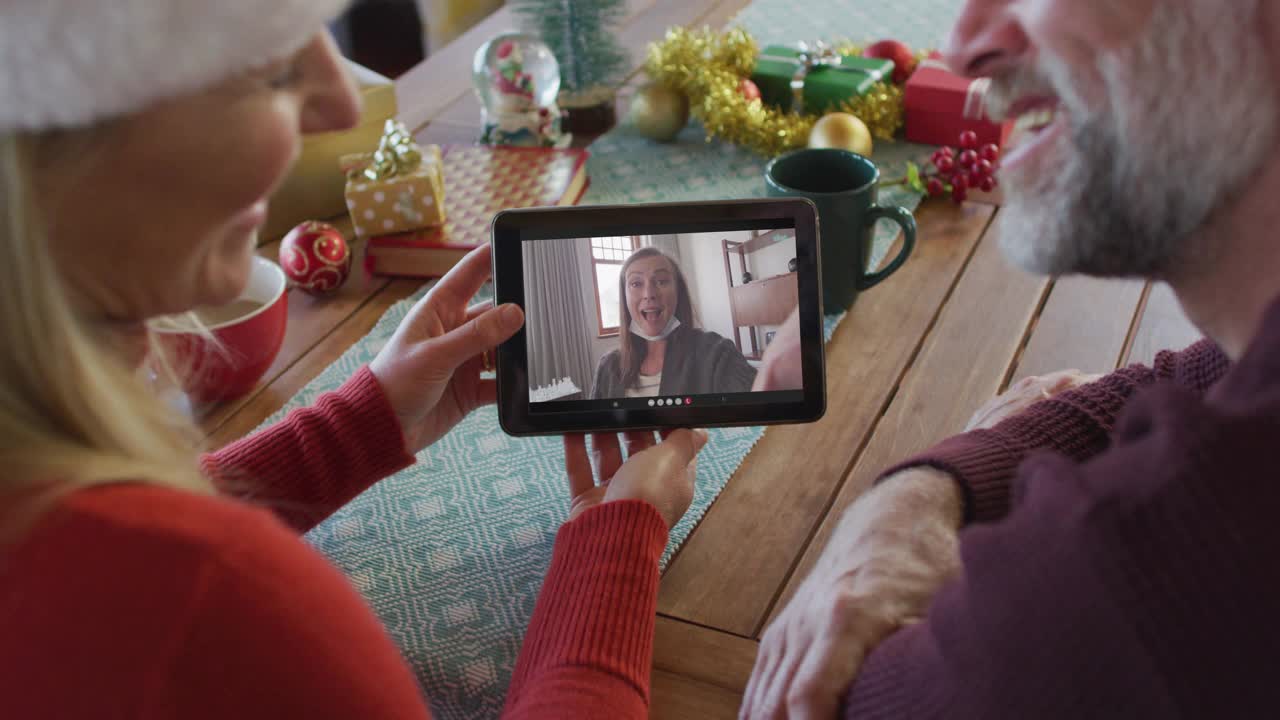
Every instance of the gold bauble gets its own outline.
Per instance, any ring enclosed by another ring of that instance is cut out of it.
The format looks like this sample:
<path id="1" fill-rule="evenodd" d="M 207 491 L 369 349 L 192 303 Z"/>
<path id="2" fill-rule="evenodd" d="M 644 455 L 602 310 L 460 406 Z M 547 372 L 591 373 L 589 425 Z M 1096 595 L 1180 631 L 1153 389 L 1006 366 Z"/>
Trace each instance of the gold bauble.
<path id="1" fill-rule="evenodd" d="M 809 148 L 831 148 L 848 150 L 867 157 L 871 157 L 873 150 L 873 139 L 868 127 L 857 117 L 849 113 L 835 112 L 826 115 L 819 119 L 811 131 L 808 142 Z"/>
<path id="2" fill-rule="evenodd" d="M 661 142 L 671 142 L 688 123 L 690 112 L 689 100 L 685 94 L 662 84 L 654 83 L 641 88 L 633 99 L 629 113 L 629 123 L 643 136 Z"/>

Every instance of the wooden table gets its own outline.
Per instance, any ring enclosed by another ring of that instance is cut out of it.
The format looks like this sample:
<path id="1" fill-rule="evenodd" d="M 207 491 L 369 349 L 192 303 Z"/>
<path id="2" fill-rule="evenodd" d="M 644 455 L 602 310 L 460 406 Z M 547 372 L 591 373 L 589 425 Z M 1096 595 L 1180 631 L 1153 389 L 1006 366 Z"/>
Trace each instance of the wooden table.
<path id="1" fill-rule="evenodd" d="M 1020 377 L 1070 367 L 1101 373 L 1130 362 L 1149 362 L 1159 349 L 1185 346 L 1197 338 L 1167 287 L 1141 283 L 1072 278 L 1055 282 L 1011 270 L 1001 257 L 992 225 L 998 206 L 973 202 L 957 208 L 948 201 L 927 201 L 918 212 L 920 242 L 914 256 L 891 281 L 861 296 L 827 348 L 829 412 L 817 425 L 772 428 L 764 435 L 667 570 L 661 587 L 653 682 L 653 716 L 664 718 L 733 718 L 751 668 L 760 635 L 809 569 L 839 515 L 886 466 L 959 430 L 977 406 Z M 216 447 L 251 431 L 368 331 L 388 307 L 421 287 L 414 281 L 356 278 L 335 299 L 319 300 L 294 292 L 284 350 L 259 388 L 248 396 L 212 410 L 203 421 Z M 470 62 L 474 51 L 489 37 L 515 24 L 503 9 L 396 82 L 405 121 L 426 142 L 472 142 L 478 135 L 479 109 L 471 90 Z M 723 26 L 747 0 L 632 0 L 621 37 L 638 63 L 646 46 L 674 24 Z"/>

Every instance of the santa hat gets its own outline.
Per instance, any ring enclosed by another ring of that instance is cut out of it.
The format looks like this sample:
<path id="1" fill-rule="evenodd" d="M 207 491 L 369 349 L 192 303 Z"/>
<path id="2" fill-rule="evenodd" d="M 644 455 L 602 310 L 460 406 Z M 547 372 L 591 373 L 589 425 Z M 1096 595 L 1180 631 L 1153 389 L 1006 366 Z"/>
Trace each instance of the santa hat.
<path id="1" fill-rule="evenodd" d="M 349 0 L 0 0 L 0 132 L 77 127 L 140 110 L 157 101 L 201 90 L 239 73 L 296 53 L 348 4 Z"/>

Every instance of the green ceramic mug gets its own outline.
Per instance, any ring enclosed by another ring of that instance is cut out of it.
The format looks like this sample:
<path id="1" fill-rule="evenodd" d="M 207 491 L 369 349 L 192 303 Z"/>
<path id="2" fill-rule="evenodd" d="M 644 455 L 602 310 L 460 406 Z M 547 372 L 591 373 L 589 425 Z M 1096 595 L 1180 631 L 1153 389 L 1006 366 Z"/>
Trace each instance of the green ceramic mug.
<path id="1" fill-rule="evenodd" d="M 818 207 L 821 241 L 821 259 L 824 309 L 826 313 L 838 313 L 850 307 L 860 291 L 869 289 L 887 278 L 901 267 L 915 247 L 917 230 L 914 218 L 906 208 L 877 205 L 880 172 L 872 161 L 853 152 L 835 149 L 801 149 L 779 157 L 769 163 L 766 170 L 767 194 L 772 197 L 803 197 L 812 200 Z M 877 272 L 868 272 L 866 267 L 875 225 L 881 219 L 893 220 L 903 228 L 904 240 L 901 251 L 887 266 Z"/>

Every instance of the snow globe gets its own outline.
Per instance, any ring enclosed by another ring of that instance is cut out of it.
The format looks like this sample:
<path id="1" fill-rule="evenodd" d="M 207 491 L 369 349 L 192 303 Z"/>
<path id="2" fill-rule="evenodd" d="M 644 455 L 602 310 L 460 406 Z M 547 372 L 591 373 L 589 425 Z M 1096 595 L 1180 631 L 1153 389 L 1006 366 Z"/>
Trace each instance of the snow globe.
<path id="1" fill-rule="evenodd" d="M 516 32 L 508 32 L 493 38 L 477 51 L 473 66 L 473 81 L 482 106 L 483 133 L 480 142 L 491 145 L 531 147 L 566 147 L 572 139 L 561 131 L 561 112 L 557 104 L 561 82 L 559 64 L 547 45 L 533 36 Z"/>

